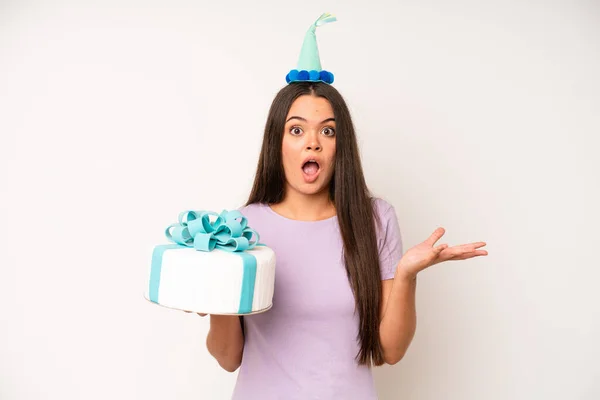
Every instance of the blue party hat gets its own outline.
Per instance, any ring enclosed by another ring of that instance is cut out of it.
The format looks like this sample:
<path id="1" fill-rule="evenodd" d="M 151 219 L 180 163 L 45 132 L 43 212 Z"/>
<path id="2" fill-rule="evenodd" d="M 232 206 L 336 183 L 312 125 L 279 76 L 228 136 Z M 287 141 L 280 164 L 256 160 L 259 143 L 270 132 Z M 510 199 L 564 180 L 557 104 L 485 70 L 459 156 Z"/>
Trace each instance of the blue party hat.
<path id="1" fill-rule="evenodd" d="M 287 83 L 303 81 L 310 81 L 314 82 L 321 81 L 329 84 L 333 83 L 334 75 L 330 72 L 322 69 L 319 54 L 316 37 L 316 28 L 327 23 L 337 21 L 336 17 L 329 13 L 324 13 L 311 25 L 306 33 L 298 61 L 297 68 L 292 70 L 287 74 L 286 79 Z"/>

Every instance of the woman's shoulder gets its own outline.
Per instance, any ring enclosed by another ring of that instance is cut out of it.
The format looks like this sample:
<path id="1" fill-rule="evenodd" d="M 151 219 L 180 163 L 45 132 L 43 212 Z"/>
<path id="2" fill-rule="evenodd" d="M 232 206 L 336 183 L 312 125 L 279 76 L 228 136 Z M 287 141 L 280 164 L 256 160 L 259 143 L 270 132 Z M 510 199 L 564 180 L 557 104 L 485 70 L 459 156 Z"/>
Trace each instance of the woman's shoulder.
<path id="1" fill-rule="evenodd" d="M 264 212 L 268 206 L 267 204 L 261 203 L 252 203 L 250 204 L 245 204 L 238 208 L 238 211 L 242 213 L 245 217 L 250 218 L 256 217 L 257 216 Z"/>
<path id="2" fill-rule="evenodd" d="M 395 216 L 395 209 L 393 205 L 387 201 L 382 198 L 377 197 L 373 197 L 372 202 L 375 213 L 379 218 L 388 218 L 391 216 Z"/>

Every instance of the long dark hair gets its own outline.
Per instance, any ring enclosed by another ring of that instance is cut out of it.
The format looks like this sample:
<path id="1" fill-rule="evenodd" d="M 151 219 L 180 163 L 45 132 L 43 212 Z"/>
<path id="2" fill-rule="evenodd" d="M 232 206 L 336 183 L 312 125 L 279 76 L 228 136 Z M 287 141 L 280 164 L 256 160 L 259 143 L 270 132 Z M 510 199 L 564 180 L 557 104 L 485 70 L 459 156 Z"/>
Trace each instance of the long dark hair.
<path id="1" fill-rule="evenodd" d="M 379 311 L 382 287 L 375 226 L 377 222 L 373 208 L 373 201 L 366 184 L 361 164 L 355 132 L 348 107 L 340 93 L 330 85 L 319 82 L 294 82 L 281 89 L 272 102 L 266 123 L 261 151 L 253 186 L 247 204 L 258 203 L 276 204 L 284 200 L 285 178 L 282 160 L 282 144 L 286 118 L 293 102 L 302 95 L 313 95 L 327 99 L 332 107 L 336 123 L 336 151 L 334 172 L 329 188 L 330 199 L 335 206 L 343 243 L 344 259 L 348 278 L 354 294 L 356 306 L 360 318 L 358 339 L 360 343 L 360 350 L 355 358 L 359 364 L 370 365 L 381 365 L 384 361 L 379 335 Z"/>

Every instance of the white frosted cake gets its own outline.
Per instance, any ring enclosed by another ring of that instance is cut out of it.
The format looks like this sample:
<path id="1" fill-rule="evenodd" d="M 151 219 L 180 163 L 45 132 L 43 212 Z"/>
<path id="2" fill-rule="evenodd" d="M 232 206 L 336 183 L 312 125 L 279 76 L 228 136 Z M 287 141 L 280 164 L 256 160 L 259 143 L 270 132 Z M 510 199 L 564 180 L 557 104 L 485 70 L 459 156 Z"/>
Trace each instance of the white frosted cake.
<path id="1" fill-rule="evenodd" d="M 263 312 L 271 308 L 273 299 L 275 272 L 275 253 L 267 246 L 258 244 L 258 235 L 248 227 L 245 219 L 238 211 L 217 213 L 188 211 L 180 214 L 180 223 L 167 227 L 167 238 L 176 243 L 155 246 L 144 296 L 150 301 L 163 306 L 181 310 L 212 314 L 242 315 Z M 254 234 L 257 238 L 255 241 L 250 241 Z"/>

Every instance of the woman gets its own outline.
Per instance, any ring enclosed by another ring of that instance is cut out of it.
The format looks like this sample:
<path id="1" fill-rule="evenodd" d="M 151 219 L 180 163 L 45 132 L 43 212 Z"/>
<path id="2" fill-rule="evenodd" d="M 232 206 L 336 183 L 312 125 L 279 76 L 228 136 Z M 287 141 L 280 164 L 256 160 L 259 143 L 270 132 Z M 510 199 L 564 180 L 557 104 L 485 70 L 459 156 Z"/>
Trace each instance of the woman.
<path id="1" fill-rule="evenodd" d="M 241 317 L 211 315 L 206 347 L 224 369 L 235 372 L 241 365 L 233 399 L 377 399 L 370 366 L 396 363 L 402 359 L 413 337 L 416 325 L 415 292 L 417 273 L 442 261 L 465 259 L 487 254 L 481 242 L 452 247 L 436 243 L 445 232 L 440 227 L 426 240 L 403 254 L 400 232 L 394 208 L 383 200 L 371 198 L 363 175 L 354 128 L 347 105 L 337 90 L 324 82 L 294 82 L 281 89 L 272 103 L 266 124 L 261 152 L 253 188 L 246 205 L 241 210 L 261 236 L 261 240 L 276 252 L 277 270 L 273 308 L 265 313 Z"/>

